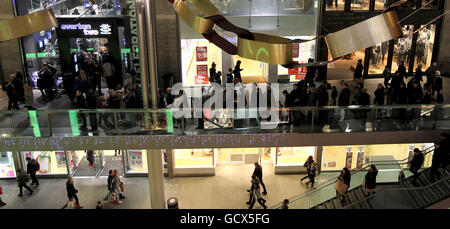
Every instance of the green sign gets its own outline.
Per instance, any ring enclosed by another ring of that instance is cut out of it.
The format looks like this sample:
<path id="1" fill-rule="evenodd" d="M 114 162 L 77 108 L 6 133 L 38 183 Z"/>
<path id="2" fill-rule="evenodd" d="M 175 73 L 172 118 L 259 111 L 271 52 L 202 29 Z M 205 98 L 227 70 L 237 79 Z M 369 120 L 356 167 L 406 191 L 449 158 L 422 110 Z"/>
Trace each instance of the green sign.
<path id="1" fill-rule="evenodd" d="M 29 115 L 30 123 L 33 129 L 33 134 L 34 132 L 35 137 L 41 137 L 41 134 L 39 125 L 37 117 L 37 112 L 35 111 L 29 111 Z"/>
<path id="2" fill-rule="evenodd" d="M 36 59 L 37 57 L 36 58 L 36 53 L 26 53 L 26 58 L 29 59 Z"/>
<path id="3" fill-rule="evenodd" d="M 173 119 L 172 110 L 166 110 L 166 118 L 167 126 L 167 130 L 169 133 L 173 133 L 174 132 Z"/>
<path id="4" fill-rule="evenodd" d="M 78 117 L 77 115 L 78 111 L 76 110 L 69 110 L 70 123 L 71 125 L 72 130 L 72 134 L 75 136 L 80 136 L 80 131 L 78 121 Z"/>

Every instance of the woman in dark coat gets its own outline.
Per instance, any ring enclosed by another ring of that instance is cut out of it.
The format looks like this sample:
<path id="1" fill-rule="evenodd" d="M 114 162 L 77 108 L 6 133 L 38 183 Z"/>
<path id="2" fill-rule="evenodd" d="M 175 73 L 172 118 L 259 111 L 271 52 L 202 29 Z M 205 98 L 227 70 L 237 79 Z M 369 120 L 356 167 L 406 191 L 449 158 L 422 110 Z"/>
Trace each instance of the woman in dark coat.
<path id="1" fill-rule="evenodd" d="M 371 165 L 370 169 L 369 170 L 365 176 L 365 183 L 364 187 L 367 191 L 369 196 L 370 195 L 375 193 L 374 190 L 376 186 L 376 177 L 378 173 L 378 171 L 375 165 Z"/>
<path id="2" fill-rule="evenodd" d="M 340 175 L 339 174 L 338 180 L 340 180 L 345 184 L 347 185 L 347 190 L 345 191 L 348 191 L 349 186 L 350 188 L 351 175 L 349 170 L 347 169 L 349 168 L 343 168 Z M 338 199 L 341 195 L 341 203 L 344 204 L 345 200 L 345 196 L 344 194 L 340 194 L 337 190 L 336 192 L 337 196 Z"/>
<path id="3" fill-rule="evenodd" d="M 78 198 L 76 193 L 78 193 L 78 190 L 74 187 L 73 183 L 73 179 L 71 178 L 70 177 L 66 183 L 66 186 L 68 199 L 72 199 L 71 198 L 75 199 L 76 203 L 79 208 L 82 208 L 82 206 L 80 206 Z"/>

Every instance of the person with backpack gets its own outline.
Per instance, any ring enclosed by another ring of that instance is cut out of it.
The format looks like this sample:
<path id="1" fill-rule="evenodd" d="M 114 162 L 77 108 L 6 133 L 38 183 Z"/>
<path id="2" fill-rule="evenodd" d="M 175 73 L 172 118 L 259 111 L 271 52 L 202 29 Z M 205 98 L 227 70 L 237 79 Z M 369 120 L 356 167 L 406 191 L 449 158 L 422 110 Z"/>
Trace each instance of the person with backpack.
<path id="1" fill-rule="evenodd" d="M 309 181 L 307 182 L 306 183 L 307 188 L 310 182 L 311 184 L 311 188 L 313 188 L 314 187 L 315 177 L 317 174 L 318 170 L 316 164 L 317 166 L 317 163 L 313 161 L 311 162 L 313 163 L 311 163 L 308 175 Z"/>
<path id="2" fill-rule="evenodd" d="M 66 183 L 66 185 L 67 195 L 69 200 L 73 200 L 73 198 L 76 202 L 76 206 L 79 208 L 83 208 L 84 207 L 80 206 L 79 201 L 77 195 L 78 191 L 74 186 L 72 177 L 71 179 L 70 177 Z"/>
<path id="3" fill-rule="evenodd" d="M 18 185 L 20 193 L 19 193 L 18 197 L 22 197 L 23 195 L 23 187 L 24 187 L 28 190 L 30 195 L 34 194 L 33 193 L 33 190 L 27 185 L 28 179 L 27 174 L 21 169 L 17 169 L 16 172 L 16 178 Z"/>
<path id="4" fill-rule="evenodd" d="M 252 185 L 250 191 L 250 200 L 246 203 L 250 205 L 248 209 L 252 209 L 256 201 L 265 209 L 267 209 L 267 207 L 265 204 L 266 200 L 265 199 L 261 197 L 260 188 L 260 181 L 257 176 L 253 175 L 252 176 L 252 182 L 251 180 Z"/>
<path id="5" fill-rule="evenodd" d="M 307 175 L 304 177 L 300 179 L 301 184 L 303 180 L 309 177 L 309 172 L 311 164 L 314 162 L 313 157 L 314 156 L 309 156 L 305 162 L 304 164 L 304 168 L 305 166 L 307 170 Z"/>
<path id="6" fill-rule="evenodd" d="M 420 169 L 424 161 L 424 157 L 421 151 L 417 148 L 414 149 L 414 154 L 412 159 L 411 162 L 410 170 L 414 175 L 413 181 L 411 182 L 414 186 L 415 185 L 417 184 L 417 180 L 419 176 L 418 172 Z"/>
<path id="7" fill-rule="evenodd" d="M 36 176 L 36 173 L 40 170 L 40 166 L 38 162 L 34 159 L 29 158 L 31 157 L 26 157 L 27 165 L 27 174 L 29 174 L 32 180 L 31 186 L 32 185 L 36 185 L 36 187 L 39 186 L 39 182 Z"/>

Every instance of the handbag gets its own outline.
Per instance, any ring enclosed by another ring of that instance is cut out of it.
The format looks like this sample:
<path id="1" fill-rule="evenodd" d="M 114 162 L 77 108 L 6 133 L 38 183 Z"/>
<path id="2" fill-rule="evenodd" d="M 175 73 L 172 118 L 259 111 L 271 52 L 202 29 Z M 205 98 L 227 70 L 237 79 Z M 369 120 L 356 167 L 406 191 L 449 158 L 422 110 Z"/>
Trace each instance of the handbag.
<path id="1" fill-rule="evenodd" d="M 348 188 L 348 185 L 344 183 L 341 179 L 337 179 L 339 180 L 337 181 L 335 189 L 341 194 L 343 194 L 341 195 L 345 194 Z"/>
<path id="2" fill-rule="evenodd" d="M 121 192 L 125 192 L 125 186 L 122 182 L 119 186 L 119 187 L 121 191 Z"/>

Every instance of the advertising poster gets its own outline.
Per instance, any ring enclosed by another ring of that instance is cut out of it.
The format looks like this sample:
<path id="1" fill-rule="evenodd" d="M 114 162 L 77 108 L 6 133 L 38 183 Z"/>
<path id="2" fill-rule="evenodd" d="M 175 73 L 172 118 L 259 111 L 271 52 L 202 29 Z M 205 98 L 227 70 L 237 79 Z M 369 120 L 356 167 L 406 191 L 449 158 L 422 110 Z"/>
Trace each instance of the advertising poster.
<path id="1" fill-rule="evenodd" d="M 208 66 L 206 65 L 197 65 L 197 73 L 195 81 L 196 85 L 208 84 L 209 83 L 208 78 Z"/>
<path id="2" fill-rule="evenodd" d="M 362 168 L 362 166 L 364 162 L 364 152 L 360 152 L 362 151 L 358 152 L 356 166 L 358 168 Z"/>
<path id="3" fill-rule="evenodd" d="M 351 151 L 347 151 L 346 156 L 346 160 L 345 167 L 349 169 L 351 168 L 352 162 L 352 153 Z"/>
<path id="4" fill-rule="evenodd" d="M 292 50 L 292 54 L 293 58 L 298 58 L 299 56 L 299 43 L 293 43 Z"/>
<path id="5" fill-rule="evenodd" d="M 306 76 L 307 70 L 307 68 L 306 67 L 302 67 L 297 71 L 296 78 L 298 80 L 304 80 Z M 302 65 L 305 62 L 301 62 Z"/>
<path id="6" fill-rule="evenodd" d="M 134 168 L 139 167 L 137 168 L 141 168 L 143 167 L 142 152 L 143 151 L 128 151 L 129 157 L 129 161 L 130 165 Z"/>
<path id="7" fill-rule="evenodd" d="M 207 56 L 207 47 L 205 46 L 201 46 L 203 47 L 196 47 L 196 60 L 199 61 L 207 61 L 208 57 Z"/>

